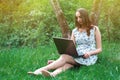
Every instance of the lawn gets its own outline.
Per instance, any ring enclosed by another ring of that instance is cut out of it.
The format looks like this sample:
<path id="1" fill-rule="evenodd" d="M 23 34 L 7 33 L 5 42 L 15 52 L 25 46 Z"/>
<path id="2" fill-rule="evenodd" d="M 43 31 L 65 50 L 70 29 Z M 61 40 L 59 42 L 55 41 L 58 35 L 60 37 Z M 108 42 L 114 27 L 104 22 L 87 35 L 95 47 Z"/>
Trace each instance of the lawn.
<path id="1" fill-rule="evenodd" d="M 28 71 L 34 71 L 34 70 L 47 64 L 47 60 L 50 59 L 56 59 L 60 56 L 57 53 L 55 46 L 51 43 L 50 45 L 40 46 L 39 46 L 35 48 L 26 47 L 14 48 L 8 49 L 8 48 L 0 50 L 0 80 L 120 80 L 120 42 L 116 43 L 115 42 L 113 43 L 103 42 L 103 52 L 97 56 L 99 57 L 99 58 L 96 64 L 88 67 L 89 66 L 82 66 L 79 68 L 74 68 L 60 74 L 54 78 L 49 77 L 47 78 L 40 75 L 38 76 L 32 76 L 27 74 Z"/>

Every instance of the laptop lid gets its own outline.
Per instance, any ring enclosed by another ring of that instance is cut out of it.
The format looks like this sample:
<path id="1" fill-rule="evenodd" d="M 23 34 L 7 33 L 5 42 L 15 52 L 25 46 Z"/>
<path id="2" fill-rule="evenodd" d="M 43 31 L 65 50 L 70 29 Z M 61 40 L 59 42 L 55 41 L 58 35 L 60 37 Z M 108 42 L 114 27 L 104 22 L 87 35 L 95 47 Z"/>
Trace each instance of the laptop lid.
<path id="1" fill-rule="evenodd" d="M 67 54 L 74 57 L 78 57 L 78 56 L 75 45 L 73 41 L 73 40 L 68 39 L 64 38 L 56 38 L 54 37 L 53 39 L 59 54 Z"/>

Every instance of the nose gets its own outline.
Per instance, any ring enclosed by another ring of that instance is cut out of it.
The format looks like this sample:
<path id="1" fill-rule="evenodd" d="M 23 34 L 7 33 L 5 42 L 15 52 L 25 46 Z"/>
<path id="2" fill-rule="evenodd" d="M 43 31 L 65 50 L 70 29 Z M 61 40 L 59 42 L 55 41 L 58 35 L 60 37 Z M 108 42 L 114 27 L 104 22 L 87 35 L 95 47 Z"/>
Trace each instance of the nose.
<path id="1" fill-rule="evenodd" d="M 78 18 L 78 22 L 82 19 Z"/>

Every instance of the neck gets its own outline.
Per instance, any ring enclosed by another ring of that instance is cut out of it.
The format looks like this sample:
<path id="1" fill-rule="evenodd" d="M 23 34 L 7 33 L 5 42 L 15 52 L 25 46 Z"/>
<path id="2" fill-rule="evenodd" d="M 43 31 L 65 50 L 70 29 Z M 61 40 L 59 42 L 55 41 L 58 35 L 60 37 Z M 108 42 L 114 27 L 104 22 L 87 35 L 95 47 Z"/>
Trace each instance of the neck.
<path id="1" fill-rule="evenodd" d="M 81 25 L 81 29 L 86 29 L 88 27 L 82 26 Z"/>

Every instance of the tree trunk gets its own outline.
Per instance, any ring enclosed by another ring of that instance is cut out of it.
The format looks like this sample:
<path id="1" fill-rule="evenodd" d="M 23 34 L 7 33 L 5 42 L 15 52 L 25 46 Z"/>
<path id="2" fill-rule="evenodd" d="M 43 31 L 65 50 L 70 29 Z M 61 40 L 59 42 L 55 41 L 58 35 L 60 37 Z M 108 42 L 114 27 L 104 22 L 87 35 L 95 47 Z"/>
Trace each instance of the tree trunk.
<path id="1" fill-rule="evenodd" d="M 109 19 L 109 14 L 106 14 L 105 17 L 105 21 L 107 34 L 108 40 L 110 43 L 110 32 Z"/>
<path id="2" fill-rule="evenodd" d="M 101 10 L 101 8 L 103 0 L 94 0 L 93 5 L 93 6 L 90 17 L 93 25 L 98 25 L 99 18 Z"/>
<path id="3" fill-rule="evenodd" d="M 60 7 L 58 0 L 51 0 L 51 3 L 53 7 L 55 13 L 59 24 L 62 31 L 62 37 L 65 38 L 70 38 L 70 29 L 64 16 L 63 12 Z"/>

